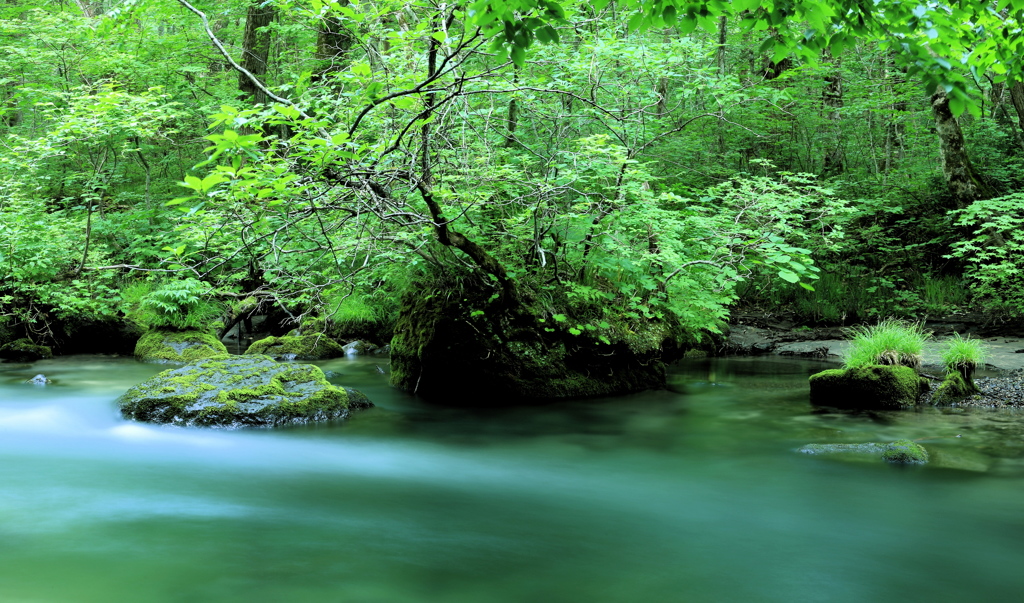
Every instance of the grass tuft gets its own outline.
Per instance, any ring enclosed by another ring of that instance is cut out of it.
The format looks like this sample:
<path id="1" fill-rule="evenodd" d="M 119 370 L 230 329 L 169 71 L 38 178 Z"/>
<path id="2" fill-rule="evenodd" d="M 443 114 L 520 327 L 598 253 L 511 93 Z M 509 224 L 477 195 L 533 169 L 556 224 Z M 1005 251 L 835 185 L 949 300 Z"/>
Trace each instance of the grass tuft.
<path id="1" fill-rule="evenodd" d="M 923 331 L 921 324 L 913 324 L 891 319 L 887 319 L 873 326 L 857 327 L 850 329 L 852 336 L 851 345 L 844 356 L 844 362 L 846 369 L 869 365 L 899 365 L 916 368 L 920 366 L 924 344 L 928 337 Z"/>
<path id="2" fill-rule="evenodd" d="M 958 372 L 968 377 L 976 368 L 982 364 L 986 357 L 986 353 L 980 340 L 961 337 L 959 334 L 955 334 L 953 339 L 949 341 L 947 347 L 941 354 L 941 358 L 947 373 Z"/>

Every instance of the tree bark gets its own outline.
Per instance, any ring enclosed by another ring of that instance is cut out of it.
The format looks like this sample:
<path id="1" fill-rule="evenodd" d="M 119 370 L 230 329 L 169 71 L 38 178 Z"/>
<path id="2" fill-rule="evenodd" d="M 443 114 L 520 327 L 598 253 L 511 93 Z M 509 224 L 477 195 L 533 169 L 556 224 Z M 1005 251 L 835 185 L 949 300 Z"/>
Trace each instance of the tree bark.
<path id="1" fill-rule="evenodd" d="M 1024 83 L 1016 80 L 1010 88 L 1010 92 L 1011 102 L 1013 105 L 1018 118 L 1018 124 L 1020 132 L 1024 132 Z"/>
<path id="2" fill-rule="evenodd" d="M 313 80 L 318 81 L 330 74 L 338 72 L 346 68 L 349 62 L 348 55 L 356 40 L 356 35 L 339 19 L 335 17 L 325 17 L 318 26 L 315 58 L 319 65 Z M 341 5 L 348 5 L 348 0 L 342 0 Z"/>
<path id="3" fill-rule="evenodd" d="M 949 106 L 949 100 L 941 86 L 931 98 L 932 112 L 940 144 L 940 151 L 943 173 L 951 194 L 958 209 L 962 209 L 975 201 L 995 197 L 995 192 L 990 185 L 985 183 L 973 167 L 968 156 L 964 137 L 958 122 L 953 116 Z"/>
<path id="4" fill-rule="evenodd" d="M 831 177 L 843 173 L 845 166 L 845 155 L 841 127 L 841 110 L 844 106 L 842 74 L 837 60 L 826 50 L 824 58 L 827 65 L 831 65 L 833 69 L 825 78 L 825 86 L 822 93 L 823 108 L 827 122 L 826 127 L 828 131 L 825 153 L 823 159 L 823 177 Z"/>
<path id="5" fill-rule="evenodd" d="M 267 72 L 271 38 L 271 32 L 265 28 L 273 22 L 276 15 L 276 10 L 272 4 L 264 4 L 258 0 L 248 6 L 246 22 L 243 38 L 243 54 L 241 64 L 244 68 L 259 79 L 265 81 L 264 77 Z M 264 91 L 258 87 L 245 74 L 239 74 L 239 90 L 244 94 L 250 96 L 256 104 L 264 104 L 269 100 Z"/>

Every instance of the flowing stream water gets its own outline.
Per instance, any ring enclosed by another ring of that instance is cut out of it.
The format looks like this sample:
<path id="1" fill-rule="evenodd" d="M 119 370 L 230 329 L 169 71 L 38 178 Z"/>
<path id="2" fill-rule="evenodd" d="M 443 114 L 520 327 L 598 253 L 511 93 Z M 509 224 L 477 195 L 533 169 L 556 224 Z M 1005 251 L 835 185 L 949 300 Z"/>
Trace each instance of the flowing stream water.
<path id="1" fill-rule="evenodd" d="M 670 390 L 616 398 L 484 411 L 433 407 L 390 388 L 375 366 L 381 359 L 340 359 L 317 364 L 341 374 L 334 381 L 362 390 L 378 405 L 341 424 L 306 428 L 232 431 L 172 428 L 123 421 L 114 403 L 119 393 L 166 367 L 113 358 L 79 355 L 24 365 L 0 364 L 0 602 L 26 602 L 488 602 L 1017 601 L 1024 590 L 1024 414 L 986 409 L 846 414 L 816 409 L 808 404 L 806 377 L 826 366 L 813 361 L 736 359 L 694 361 L 674 369 Z M 808 442 L 883 442 L 920 437 L 936 462 L 923 467 L 845 461 L 795 452 Z M 44 387 L 24 383 L 38 372 L 54 380 Z"/>

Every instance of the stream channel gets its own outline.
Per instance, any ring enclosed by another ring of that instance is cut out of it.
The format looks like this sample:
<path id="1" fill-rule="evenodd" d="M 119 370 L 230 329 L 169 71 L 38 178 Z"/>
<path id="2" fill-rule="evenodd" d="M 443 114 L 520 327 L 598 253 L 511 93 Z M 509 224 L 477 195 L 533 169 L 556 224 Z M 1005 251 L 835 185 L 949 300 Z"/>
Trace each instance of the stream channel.
<path id="1" fill-rule="evenodd" d="M 113 402 L 124 390 L 167 367 L 99 356 L 71 356 L 33 363 L 0 365 L 0 600 L 5 603 L 150 602 L 541 602 L 742 602 L 1019 601 L 1024 588 L 1024 412 L 982 409 L 855 413 L 815 409 L 808 403 L 807 376 L 828 366 L 823 361 L 749 358 L 694 360 L 673 369 L 670 390 L 615 398 L 486 411 L 432 407 L 389 387 L 374 358 L 337 359 L 316 364 L 340 374 L 334 381 L 362 390 L 378 405 L 338 425 L 272 430 L 181 429 L 133 423 L 121 419 Z M 885 442 L 920 438 L 935 462 L 922 467 L 846 461 L 795 452 L 809 442 Z M 24 383 L 39 372 L 54 380 L 44 387 Z"/>

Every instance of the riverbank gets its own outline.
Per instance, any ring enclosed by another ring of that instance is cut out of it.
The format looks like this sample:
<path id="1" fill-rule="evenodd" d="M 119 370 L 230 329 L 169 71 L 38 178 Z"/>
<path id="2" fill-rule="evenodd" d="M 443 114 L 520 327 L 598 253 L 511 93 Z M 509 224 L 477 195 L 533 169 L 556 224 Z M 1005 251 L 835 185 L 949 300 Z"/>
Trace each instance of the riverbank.
<path id="1" fill-rule="evenodd" d="M 721 354 L 756 355 L 765 354 L 817 358 L 839 362 L 849 345 L 845 327 L 829 327 L 813 328 L 798 326 L 783 318 L 753 314 L 735 315 L 728 337 L 717 351 Z M 933 336 L 925 345 L 923 364 L 925 372 L 941 368 L 940 353 L 954 333 L 983 340 L 987 356 L 982 375 L 1006 376 L 1013 371 L 1024 371 L 1024 323 L 1017 321 L 1000 321 L 984 314 L 959 314 L 946 317 L 926 320 L 923 328 Z"/>
<path id="2" fill-rule="evenodd" d="M 922 373 L 933 378 L 932 393 L 937 389 L 942 371 L 940 355 L 947 342 L 955 333 L 980 339 L 985 343 L 986 360 L 975 381 L 981 394 L 957 403 L 958 407 L 1024 408 L 1024 326 L 1015 322 L 998 322 L 985 315 L 971 315 L 965 314 L 926 321 L 925 330 L 933 335 L 925 345 Z M 807 328 L 794 326 L 784 320 L 772 320 L 770 316 L 744 315 L 737 318 L 719 352 L 724 354 L 789 356 L 815 358 L 839 363 L 850 343 L 844 327 Z"/>

